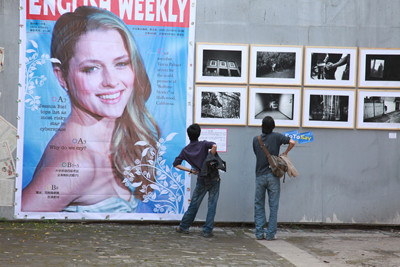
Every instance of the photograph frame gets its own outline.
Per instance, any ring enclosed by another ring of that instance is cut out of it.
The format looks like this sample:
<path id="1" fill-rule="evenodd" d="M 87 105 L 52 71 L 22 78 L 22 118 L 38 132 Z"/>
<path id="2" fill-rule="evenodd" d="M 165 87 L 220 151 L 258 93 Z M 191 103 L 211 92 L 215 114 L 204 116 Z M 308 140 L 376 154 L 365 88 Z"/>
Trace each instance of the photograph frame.
<path id="1" fill-rule="evenodd" d="M 300 127 L 301 103 L 302 92 L 300 87 L 283 87 L 261 86 L 250 86 L 249 89 L 248 120 L 248 126 L 261 126 L 263 117 L 268 116 L 268 115 L 274 118 L 276 128 L 277 127 Z M 264 102 L 268 101 L 268 105 L 266 106 L 260 103 L 264 101 Z M 279 95 L 276 99 L 270 96 L 271 95 Z M 289 96 L 285 97 L 284 95 L 293 95 L 293 99 Z M 282 105 L 286 106 L 281 110 L 279 110 Z M 275 107 L 270 105 L 274 102 Z M 291 107 L 287 105 L 291 104 Z M 291 115 L 292 119 L 289 119 Z"/>
<path id="2" fill-rule="evenodd" d="M 247 84 L 248 78 L 248 56 L 249 44 L 211 43 L 204 43 L 198 42 L 196 45 L 196 57 L 195 80 L 196 83 L 231 84 Z"/>
<path id="3" fill-rule="evenodd" d="M 384 70 L 380 69 L 382 63 L 390 68 L 394 67 L 392 68 L 399 67 L 393 71 L 389 73 L 399 73 L 400 69 L 400 48 L 359 48 L 359 59 L 358 88 L 396 88 L 400 87 L 400 74 L 397 80 L 391 80 L 397 77 L 386 78 L 382 76 L 389 76 L 389 74 L 385 74 L 385 69 L 389 69 L 383 65 L 383 69 Z M 372 62 L 371 61 L 377 62 L 381 62 L 380 66 L 372 72 L 371 66 Z M 397 59 L 392 57 L 397 56 Z"/>
<path id="4" fill-rule="evenodd" d="M 302 127 L 307 128 L 331 128 L 354 129 L 355 119 L 356 89 L 316 88 L 303 88 L 303 104 Z M 312 113 L 314 118 L 310 119 Z M 312 101 L 310 96 L 314 96 Z M 347 117 L 346 121 L 342 118 Z M 346 96 L 349 98 L 340 98 Z M 327 117 L 331 119 L 322 119 Z M 346 100 L 347 102 L 347 108 L 346 105 Z M 329 102 L 325 104 L 328 100 Z M 321 117 L 321 119 L 317 118 Z"/>
<path id="5" fill-rule="evenodd" d="M 260 45 L 252 44 L 250 47 L 250 62 L 249 83 L 253 85 L 272 85 L 295 86 L 301 86 L 303 77 L 302 70 L 303 62 L 303 46 L 288 46 L 280 45 L 276 46 L 270 45 Z M 293 66 L 294 70 L 283 66 L 280 66 L 279 62 L 274 63 L 274 60 L 277 61 L 275 55 L 271 58 L 268 56 L 266 65 L 262 70 L 259 66 L 259 62 L 258 53 L 267 52 L 283 54 L 286 53 L 295 53 L 295 61 Z M 261 75 L 263 75 L 259 73 L 267 72 L 272 74 L 265 74 L 271 77 L 260 77 Z M 293 78 L 287 76 L 287 75 L 294 76 Z M 286 77 L 282 76 L 285 75 Z"/>
<path id="6" fill-rule="evenodd" d="M 247 112 L 247 94 L 248 89 L 247 85 L 239 86 L 241 85 L 196 85 L 195 88 L 194 115 L 194 122 L 201 125 L 227 125 L 246 126 Z M 228 103 L 238 97 L 237 92 L 239 95 L 239 99 L 235 106 L 228 106 Z M 239 117 L 227 118 L 217 118 L 212 116 L 222 116 L 237 116 Z M 203 117 L 203 113 L 208 113 L 207 117 Z M 240 105 L 238 109 L 236 105 Z"/>
<path id="7" fill-rule="evenodd" d="M 357 47 L 327 47 L 305 46 L 304 67 L 304 86 L 333 87 L 356 87 L 357 62 Z M 343 54 L 349 55 L 349 58 L 343 58 L 343 65 L 340 64 Z M 332 64 L 338 64 L 341 66 L 329 67 Z"/>
<path id="8" fill-rule="evenodd" d="M 387 123 L 387 120 L 394 114 L 388 115 L 390 113 L 400 113 L 400 91 L 396 90 L 365 89 L 359 89 L 357 92 L 357 122 L 356 129 L 379 130 L 400 130 L 400 123 Z M 370 113 L 369 118 L 370 122 L 365 122 L 365 113 Z M 371 102 L 365 103 L 365 98 L 367 97 L 371 98 L 372 96 L 375 100 L 371 99 Z M 384 100 L 383 104 L 377 102 L 382 100 L 377 98 L 385 98 L 389 101 Z M 374 115 L 378 112 L 378 116 L 370 117 L 373 113 Z"/>

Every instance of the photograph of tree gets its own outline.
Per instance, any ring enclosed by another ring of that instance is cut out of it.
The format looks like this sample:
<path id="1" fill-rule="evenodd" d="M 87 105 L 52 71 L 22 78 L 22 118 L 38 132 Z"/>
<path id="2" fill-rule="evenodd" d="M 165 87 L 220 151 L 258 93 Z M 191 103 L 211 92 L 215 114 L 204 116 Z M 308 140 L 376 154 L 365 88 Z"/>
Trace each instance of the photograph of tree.
<path id="1" fill-rule="evenodd" d="M 310 101 L 309 120 L 324 121 L 348 121 L 348 114 L 349 96 L 335 95 L 310 95 Z"/>
<path id="2" fill-rule="evenodd" d="M 285 52 L 269 52 L 257 51 L 257 59 L 256 78 L 295 78 L 296 53 L 292 52 L 287 53 Z"/>
<path id="3" fill-rule="evenodd" d="M 227 119 L 232 118 L 236 119 L 240 118 L 240 111 L 241 111 L 240 107 L 241 93 L 239 92 L 221 92 L 201 91 L 201 118 L 218 118 Z"/>

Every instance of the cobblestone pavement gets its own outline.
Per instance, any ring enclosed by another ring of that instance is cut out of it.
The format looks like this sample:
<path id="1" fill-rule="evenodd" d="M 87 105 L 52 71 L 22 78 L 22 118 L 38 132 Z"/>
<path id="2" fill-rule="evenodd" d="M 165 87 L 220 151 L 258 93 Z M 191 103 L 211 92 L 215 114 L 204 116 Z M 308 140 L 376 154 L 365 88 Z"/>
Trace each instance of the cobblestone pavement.
<path id="1" fill-rule="evenodd" d="M 279 228 L 277 241 L 255 240 L 253 229 L 236 227 L 215 227 L 213 238 L 204 238 L 200 227 L 192 227 L 189 234 L 179 234 L 174 231 L 175 226 L 162 224 L 158 225 L 115 223 L 57 223 L 53 221 L 41 222 L 0 222 L 0 266 L 149 266 L 296 266 L 367 266 L 371 267 L 400 266 L 400 235 L 399 231 L 367 230 L 323 230 Z"/>

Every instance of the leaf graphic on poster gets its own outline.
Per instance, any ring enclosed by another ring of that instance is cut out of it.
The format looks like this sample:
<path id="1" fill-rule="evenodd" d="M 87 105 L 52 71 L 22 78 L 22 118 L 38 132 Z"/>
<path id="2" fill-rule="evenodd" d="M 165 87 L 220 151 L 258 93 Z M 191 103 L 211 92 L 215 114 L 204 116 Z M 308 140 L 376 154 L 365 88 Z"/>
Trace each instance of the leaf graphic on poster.
<path id="1" fill-rule="evenodd" d="M 160 194 L 163 195 L 164 194 L 168 194 L 168 190 L 164 190 L 166 189 L 162 190 Z"/>
<path id="2" fill-rule="evenodd" d="M 183 175 L 178 173 L 176 168 L 166 165 L 167 161 L 162 157 L 166 152 L 167 149 L 166 142 L 172 140 L 177 133 L 170 133 L 166 139 L 160 138 L 157 143 L 156 147 L 144 141 L 139 141 L 134 144 L 142 147 L 141 158 L 135 160 L 135 166 L 131 167 L 129 166 L 124 168 L 124 177 L 135 177 L 139 178 L 140 176 L 151 183 L 147 185 L 142 184 L 141 189 L 139 186 L 139 191 L 143 193 L 143 203 L 152 203 L 155 205 L 154 212 L 159 213 L 167 213 L 176 214 L 183 213 L 184 209 L 182 194 L 184 196 L 185 186 L 185 180 Z M 156 197 L 162 195 L 165 197 L 158 198 Z M 165 195 L 169 195 L 166 200 Z M 154 189 L 149 191 L 148 188 Z M 131 178 L 130 181 L 134 180 Z"/>
<path id="3" fill-rule="evenodd" d="M 137 187 L 139 187 L 142 183 L 143 182 L 139 182 L 135 183 L 132 183 L 132 186 L 136 188 Z"/>
<path id="4" fill-rule="evenodd" d="M 177 189 L 179 187 L 175 184 L 170 187 L 173 189 Z"/>
<path id="5" fill-rule="evenodd" d="M 27 51 L 26 49 L 26 53 L 32 53 L 36 52 L 36 51 L 32 49 L 28 49 Z"/>
<path id="6" fill-rule="evenodd" d="M 173 133 L 169 134 L 166 138 L 166 141 L 168 141 L 172 140 L 175 135 L 177 135 L 177 133 Z"/>
<path id="7" fill-rule="evenodd" d="M 39 48 L 38 47 L 37 43 L 33 40 L 30 40 L 30 41 L 35 48 Z"/>
<path id="8" fill-rule="evenodd" d="M 149 149 L 150 148 L 145 148 L 142 152 L 142 157 L 145 157 Z"/>
<path id="9" fill-rule="evenodd" d="M 61 61 L 56 58 L 50 58 L 49 60 L 53 63 L 55 63 L 62 64 Z"/>
<path id="10" fill-rule="evenodd" d="M 151 188 L 156 190 L 160 190 L 159 186 L 158 186 L 154 184 L 150 184 L 150 186 Z"/>
<path id="11" fill-rule="evenodd" d="M 144 141 L 139 141 L 134 144 L 136 145 L 144 146 L 148 145 L 148 143 Z"/>
<path id="12" fill-rule="evenodd" d="M 159 181 L 161 181 L 166 179 L 168 177 L 164 174 L 163 174 L 156 179 Z"/>

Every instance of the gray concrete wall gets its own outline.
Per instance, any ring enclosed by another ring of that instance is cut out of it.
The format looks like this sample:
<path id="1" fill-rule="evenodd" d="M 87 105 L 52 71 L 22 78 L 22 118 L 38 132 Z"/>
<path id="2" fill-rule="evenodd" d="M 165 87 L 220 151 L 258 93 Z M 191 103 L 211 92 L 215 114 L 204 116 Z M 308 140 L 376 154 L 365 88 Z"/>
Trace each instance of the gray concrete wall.
<path id="1" fill-rule="evenodd" d="M 299 133 L 313 130 L 314 142 L 296 146 L 289 155 L 300 174 L 297 178 L 287 178 L 281 189 L 281 199 L 278 217 L 279 222 L 400 224 L 400 210 L 399 139 L 389 139 L 389 133 L 398 131 L 374 130 L 352 130 L 298 128 Z M 400 0 L 394 0 L 285 0 L 281 1 L 263 0 L 197 0 L 196 42 L 316 46 L 365 47 L 393 48 L 400 47 Z M 228 127 L 228 144 L 227 153 L 220 154 L 228 163 L 228 172 L 222 175 L 221 189 L 217 212 L 216 221 L 223 222 L 253 222 L 253 202 L 255 186 L 255 159 L 251 145 L 253 136 L 260 134 L 260 127 L 232 127 Z M 16 126 L 17 105 L 18 61 L 18 33 L 19 1 L 9 0 L 0 0 L 0 46 L 6 47 L 6 71 L 0 74 L 0 114 Z M 8 207 L 0 207 L 0 217 L 12 218 L 12 210 Z M 206 202 L 204 202 L 198 216 L 198 220 L 205 220 Z M 293 128 L 277 128 L 276 131 L 283 132 L 294 130 Z"/>
<path id="2" fill-rule="evenodd" d="M 0 0 L 0 47 L 4 47 L 5 51 L 5 70 L 0 73 L 0 90 L 1 94 L 0 99 L 0 115 L 16 127 L 17 125 L 17 112 L 18 86 L 19 62 L 19 4 L 19 0 Z M 6 207 L 0 207 L 0 218 L 4 217 L 7 218 L 12 218 L 13 214 L 13 206 L 8 206 Z"/>

